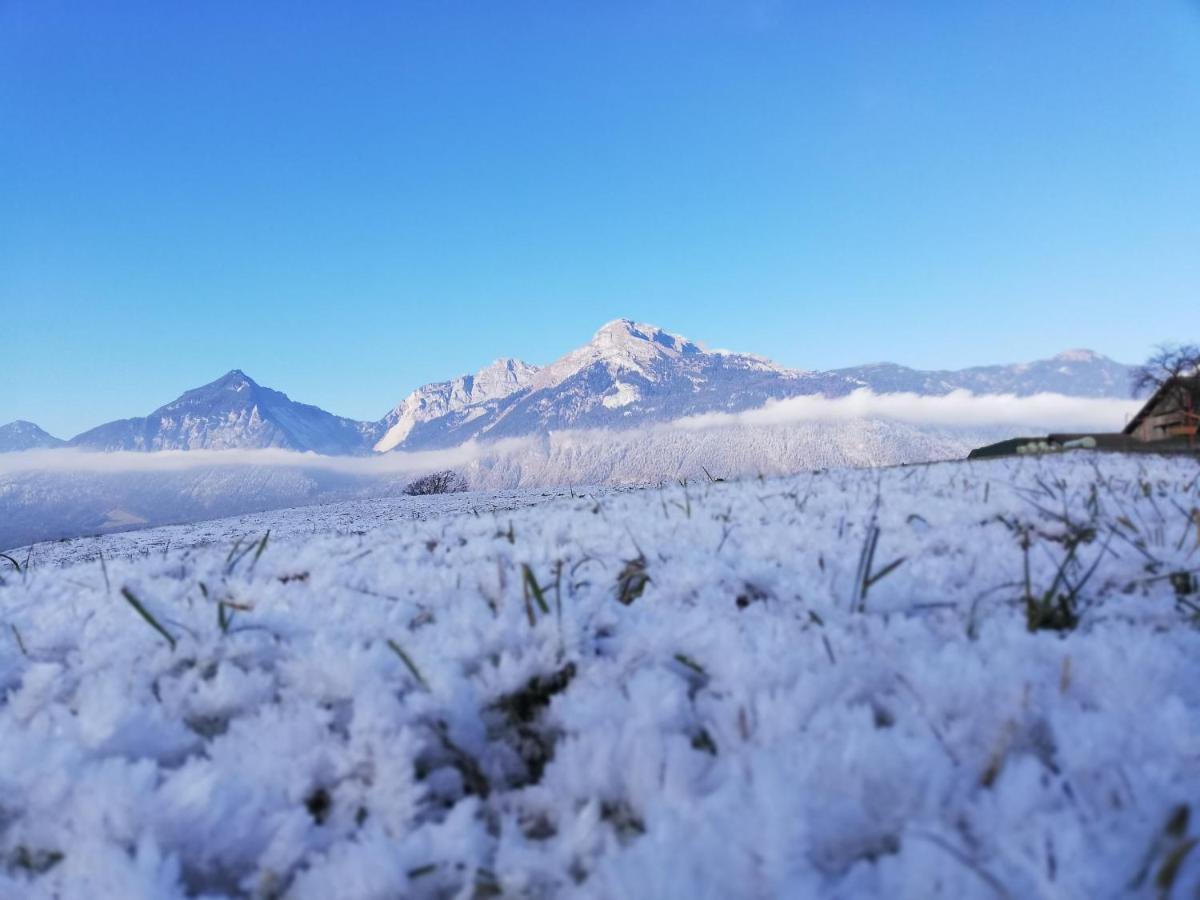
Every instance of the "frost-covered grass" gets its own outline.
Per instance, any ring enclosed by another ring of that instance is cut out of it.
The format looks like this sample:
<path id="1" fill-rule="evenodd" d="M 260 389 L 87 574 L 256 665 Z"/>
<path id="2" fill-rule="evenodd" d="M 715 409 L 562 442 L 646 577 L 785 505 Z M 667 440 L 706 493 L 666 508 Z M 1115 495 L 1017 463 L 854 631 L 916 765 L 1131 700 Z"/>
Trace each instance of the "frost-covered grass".
<path id="1" fill-rule="evenodd" d="M 504 512 L 397 522 L 356 534 L 275 536 L 25 571 L 0 558 L 0 607 L 7 644 L 0 655 L 0 893 L 3 897 L 742 897 L 1037 897 L 1192 896 L 1200 882 L 1192 808 L 1200 797 L 1199 469 L 1194 460 L 1075 456 L 818 474 L 775 480 L 680 485 Z"/>
<path id="2" fill-rule="evenodd" d="M 61 566 L 116 558 L 134 559 L 212 544 L 231 545 L 239 539 L 245 541 L 270 531 L 273 540 L 291 540 L 314 535 L 356 534 L 406 520 L 422 520 L 455 515 L 489 516 L 569 497 L 602 495 L 622 488 L 595 486 L 586 488 L 554 487 L 520 490 L 481 491 L 437 495 L 389 497 L 314 504 L 211 519 L 193 524 L 183 524 L 42 542 L 3 551 L 23 566 L 28 562 L 30 567 Z"/>

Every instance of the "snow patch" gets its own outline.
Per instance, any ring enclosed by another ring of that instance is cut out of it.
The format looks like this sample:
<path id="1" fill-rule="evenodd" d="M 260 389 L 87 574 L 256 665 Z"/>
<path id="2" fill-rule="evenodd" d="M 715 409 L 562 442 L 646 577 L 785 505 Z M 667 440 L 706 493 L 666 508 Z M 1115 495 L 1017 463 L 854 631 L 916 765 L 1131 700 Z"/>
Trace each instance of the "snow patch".
<path id="1" fill-rule="evenodd" d="M 640 393 L 635 386 L 622 382 L 618 382 L 615 387 L 615 393 L 604 395 L 602 402 L 606 408 L 615 409 L 634 403 L 640 399 Z"/>

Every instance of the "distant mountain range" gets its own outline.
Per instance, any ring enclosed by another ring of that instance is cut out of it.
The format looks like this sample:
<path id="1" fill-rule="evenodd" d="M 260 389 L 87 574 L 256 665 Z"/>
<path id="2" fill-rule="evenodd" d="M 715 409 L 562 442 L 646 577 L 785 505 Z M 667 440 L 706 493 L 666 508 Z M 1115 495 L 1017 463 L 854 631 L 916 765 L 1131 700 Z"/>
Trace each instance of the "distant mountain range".
<path id="1" fill-rule="evenodd" d="M 504 358 L 474 374 L 417 388 L 378 422 L 362 422 L 340 417 L 259 385 L 238 369 L 189 392 L 145 417 L 121 420 L 96 427 L 64 443 L 26 421 L 0 427 L 0 452 L 67 445 L 97 451 L 141 451 L 272 447 L 337 455 L 452 447 L 471 439 L 483 440 L 546 434 L 567 429 L 628 428 L 712 412 L 736 412 L 759 407 L 770 400 L 806 395 L 844 396 L 864 387 L 881 394 L 901 392 L 940 396 L 962 388 L 974 393 L 1029 395 L 1048 392 L 1079 397 L 1127 397 L 1131 368 L 1091 351 L 1073 350 L 1037 362 L 946 371 L 923 371 L 886 363 L 822 372 L 789 369 L 756 355 L 711 350 L 656 327 L 622 319 L 605 324 L 588 343 L 544 367 Z"/>
<path id="2" fill-rule="evenodd" d="M 1055 393 L 1068 396 L 1130 398 L 1131 367 L 1089 350 L 1068 350 L 1048 359 L 1022 364 L 982 366 L 960 370 L 921 371 L 890 363 L 882 363 L 837 370 L 833 374 L 842 375 L 881 394 L 903 392 L 925 395 L 942 395 L 962 388 L 976 394 L 1010 394 L 1028 396 L 1039 393 Z"/>

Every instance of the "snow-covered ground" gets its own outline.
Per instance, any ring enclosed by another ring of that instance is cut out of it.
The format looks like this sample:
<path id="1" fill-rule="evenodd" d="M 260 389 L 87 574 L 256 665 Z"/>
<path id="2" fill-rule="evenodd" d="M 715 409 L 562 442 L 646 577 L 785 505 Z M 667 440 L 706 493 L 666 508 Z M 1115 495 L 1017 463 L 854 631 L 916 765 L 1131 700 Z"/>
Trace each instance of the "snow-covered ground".
<path id="1" fill-rule="evenodd" d="M 61 450 L 0 454 L 0 550 L 39 541 L 116 532 L 133 528 L 197 522 L 276 509 L 400 496 L 413 478 L 444 467 L 460 472 L 476 491 L 494 491 L 604 484 L 629 486 L 703 477 L 705 471 L 721 477 L 779 475 L 835 466 L 877 466 L 964 458 L 972 448 L 1019 434 L 1044 434 L 1046 429 L 987 426 L 950 428 L 922 427 L 894 421 L 857 419 L 792 425 L 728 425 L 708 428 L 700 423 L 624 431 L 578 430 L 421 453 L 390 453 L 368 458 L 289 453 L 277 449 L 132 453 L 103 453 Z"/>
<path id="2" fill-rule="evenodd" d="M 1200 567 L 1200 473 L 1194 460 L 1080 455 L 811 474 L 551 500 L 532 507 L 396 521 L 366 511 L 327 534 L 273 522 L 270 541 L 234 528 L 144 554 L 105 551 L 105 560 L 17 569 L 1 558 L 0 749 L 0 897 L 69 898 L 272 897 L 1040 897 L 1193 896 L 1200 882 L 1192 807 L 1200 798 L 1200 637 L 1195 574 Z"/>
<path id="3" fill-rule="evenodd" d="M 308 505 L 208 520 L 195 524 L 166 526 L 43 542 L 4 551 L 22 567 L 64 566 L 89 561 L 99 563 L 100 557 L 134 559 L 210 544 L 230 546 L 238 540 L 258 540 L 269 533 L 268 543 L 315 535 L 357 534 L 401 521 L 463 515 L 493 515 L 568 497 L 597 497 L 623 488 L 596 487 L 586 488 L 553 488 L 505 491 L 478 491 L 422 496 L 401 496 Z"/>

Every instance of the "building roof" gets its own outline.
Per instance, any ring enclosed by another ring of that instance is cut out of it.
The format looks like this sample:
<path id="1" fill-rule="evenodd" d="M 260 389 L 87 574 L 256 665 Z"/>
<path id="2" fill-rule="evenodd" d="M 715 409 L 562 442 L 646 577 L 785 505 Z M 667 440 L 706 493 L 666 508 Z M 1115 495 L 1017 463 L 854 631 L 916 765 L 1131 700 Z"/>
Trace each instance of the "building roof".
<path id="1" fill-rule="evenodd" d="M 970 452 L 967 458 L 972 460 L 1015 455 L 1018 447 L 1030 443 L 1045 439 L 1034 437 L 1017 437 L 998 442 L 990 445 L 974 449 Z"/>
<path id="2" fill-rule="evenodd" d="M 966 458 L 976 460 L 1017 455 L 1021 446 L 1042 444 L 1046 449 L 1037 452 L 1061 452 L 1076 449 L 1084 449 L 1094 452 L 1169 454 L 1187 454 L 1200 456 L 1200 447 L 1195 446 L 1184 437 L 1174 437 L 1153 441 L 1143 441 L 1123 433 L 1061 433 L 1038 437 L 1017 437 L 972 450 Z M 1069 448 L 1065 444 L 1089 437 L 1094 443 L 1091 447 Z"/>
<path id="3" fill-rule="evenodd" d="M 1125 427 L 1123 434 L 1132 435 L 1145 417 L 1149 415 L 1168 392 L 1181 387 L 1195 396 L 1200 396 L 1200 376 L 1194 375 L 1190 376 L 1176 376 L 1164 382 L 1146 402 Z"/>

